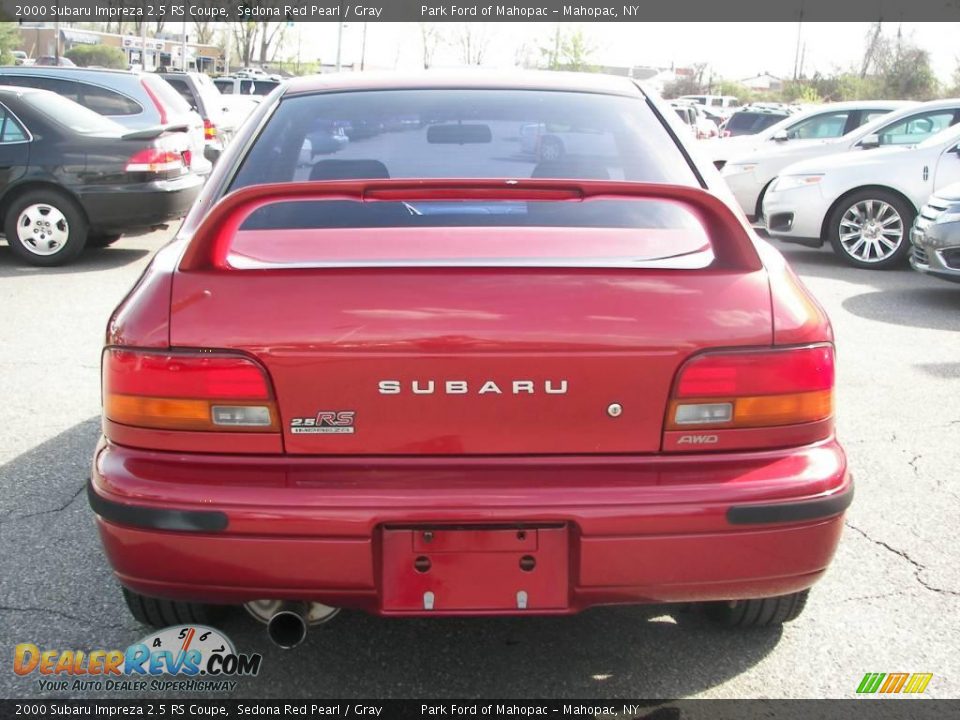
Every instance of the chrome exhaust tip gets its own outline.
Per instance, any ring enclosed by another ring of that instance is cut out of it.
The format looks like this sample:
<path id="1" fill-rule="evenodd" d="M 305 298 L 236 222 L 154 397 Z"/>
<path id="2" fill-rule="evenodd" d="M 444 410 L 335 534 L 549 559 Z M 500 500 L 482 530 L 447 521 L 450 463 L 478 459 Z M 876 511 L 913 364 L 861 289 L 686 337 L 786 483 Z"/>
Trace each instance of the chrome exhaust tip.
<path id="1" fill-rule="evenodd" d="M 309 626 L 323 624 L 338 614 L 339 608 L 330 607 L 317 602 L 273 600 L 260 600 L 246 603 L 244 607 L 251 616 L 260 622 L 266 624 L 268 636 L 276 645 L 284 649 L 291 649 L 304 641 Z"/>
<path id="2" fill-rule="evenodd" d="M 282 649 L 291 649 L 302 643 L 306 637 L 308 625 L 307 621 L 308 607 L 306 602 L 284 602 L 281 606 L 272 616 L 267 623 L 267 632 L 271 641 Z"/>

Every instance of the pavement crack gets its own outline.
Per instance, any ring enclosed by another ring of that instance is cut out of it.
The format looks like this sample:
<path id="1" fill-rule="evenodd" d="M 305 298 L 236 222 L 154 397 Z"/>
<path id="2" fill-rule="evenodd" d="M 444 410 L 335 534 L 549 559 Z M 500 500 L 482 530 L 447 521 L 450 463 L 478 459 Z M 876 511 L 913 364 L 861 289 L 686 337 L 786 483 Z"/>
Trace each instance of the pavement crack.
<path id="1" fill-rule="evenodd" d="M 42 613 L 52 615 L 70 621 L 80 622 L 93 627 L 97 627 L 115 629 L 128 631 L 130 628 L 122 624 L 105 623 L 101 621 L 48 608 L 38 607 L 24 607 L 0 605 L 0 611 L 22 613 Z"/>
<path id="2" fill-rule="evenodd" d="M 874 544 L 881 547 L 907 561 L 914 569 L 914 577 L 921 586 L 930 591 L 940 594 L 955 596 L 960 596 L 960 592 L 935 586 L 926 581 L 921 574 L 926 571 L 927 567 L 914 559 L 905 551 L 896 548 L 881 540 L 874 539 L 865 531 L 846 521 L 845 526 L 861 535 L 869 541 Z"/>
<path id="3" fill-rule="evenodd" d="M 0 518 L 0 524 L 28 519 L 50 514 L 60 513 L 68 509 L 82 494 L 86 488 L 88 482 L 84 481 L 76 491 L 71 495 L 69 499 L 60 506 L 25 514 L 14 514 L 12 511 Z"/>

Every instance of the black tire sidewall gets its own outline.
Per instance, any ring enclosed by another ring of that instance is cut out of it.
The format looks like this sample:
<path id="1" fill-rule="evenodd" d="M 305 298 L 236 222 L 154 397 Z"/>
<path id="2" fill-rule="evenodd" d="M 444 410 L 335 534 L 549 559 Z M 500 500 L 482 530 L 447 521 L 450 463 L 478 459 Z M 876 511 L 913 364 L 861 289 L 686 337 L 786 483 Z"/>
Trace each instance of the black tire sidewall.
<path id="1" fill-rule="evenodd" d="M 849 265 L 864 269 L 890 269 L 905 264 L 910 251 L 910 240 L 909 235 L 916 213 L 913 207 L 896 194 L 881 189 L 857 191 L 849 195 L 833 209 L 828 220 L 827 237 L 836 255 Z M 903 225 L 903 234 L 900 245 L 891 257 L 877 262 L 865 262 L 851 256 L 846 251 L 840 241 L 839 232 L 839 224 L 846 211 L 854 205 L 868 199 L 881 201 L 893 207 L 900 215 Z"/>
<path id="2" fill-rule="evenodd" d="M 82 251 L 86 243 L 88 231 L 88 223 L 77 203 L 65 195 L 53 190 L 40 189 L 27 192 L 13 200 L 8 207 L 4 221 L 4 229 L 9 247 L 18 258 L 34 265 L 47 267 L 60 265 L 74 260 Z M 54 254 L 46 256 L 37 255 L 22 245 L 17 234 L 17 221 L 22 211 L 27 207 L 34 204 L 48 204 L 58 209 L 66 218 L 69 229 L 68 239 L 62 249 Z"/>

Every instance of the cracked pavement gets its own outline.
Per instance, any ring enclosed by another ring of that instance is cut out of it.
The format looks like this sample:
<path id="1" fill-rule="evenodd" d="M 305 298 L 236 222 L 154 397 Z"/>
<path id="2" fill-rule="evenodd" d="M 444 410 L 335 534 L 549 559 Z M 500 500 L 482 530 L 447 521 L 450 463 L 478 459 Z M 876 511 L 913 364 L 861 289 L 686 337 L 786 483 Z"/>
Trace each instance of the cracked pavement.
<path id="1" fill-rule="evenodd" d="M 238 696 L 385 697 L 850 697 L 865 672 L 933 672 L 927 695 L 944 698 L 960 694 L 960 613 L 955 612 L 960 588 L 957 468 L 960 443 L 960 288 L 909 271 L 871 272 L 842 267 L 830 252 L 778 245 L 832 316 L 838 341 L 838 426 L 858 488 L 838 554 L 827 576 L 816 587 L 803 617 L 781 630 L 734 634 L 711 627 L 696 613 L 653 607 L 596 609 L 572 618 L 389 620 L 349 612 L 310 634 L 304 645 L 288 654 L 271 647 L 262 628 L 238 612 L 221 625 L 242 652 L 264 653 L 262 675 L 241 685 Z M 165 234 L 122 239 L 115 248 L 87 252 L 75 266 L 43 271 L 15 264 L 6 246 L 0 242 L 0 296 L 5 310 L 0 337 L 0 419 L 5 430 L 0 439 L 0 697 L 38 696 L 36 680 L 19 678 L 9 670 L 14 645 L 22 641 L 59 649 L 124 648 L 147 633 L 125 612 L 120 593 L 105 563 L 83 490 L 99 425 L 99 350 L 108 313 L 126 293 Z"/>

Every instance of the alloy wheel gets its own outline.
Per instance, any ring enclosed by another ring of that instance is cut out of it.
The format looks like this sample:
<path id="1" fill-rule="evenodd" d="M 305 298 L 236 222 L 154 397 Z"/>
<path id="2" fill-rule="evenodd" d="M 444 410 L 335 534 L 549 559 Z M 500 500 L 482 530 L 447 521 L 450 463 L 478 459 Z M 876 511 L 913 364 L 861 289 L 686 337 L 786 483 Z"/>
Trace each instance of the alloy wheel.
<path id="1" fill-rule="evenodd" d="M 898 210 L 890 204 L 881 200 L 865 199 L 854 204 L 846 210 L 840 220 L 839 235 L 840 243 L 846 253 L 857 260 L 867 263 L 876 263 L 887 259 L 894 255 L 904 240 L 904 222 Z"/>

